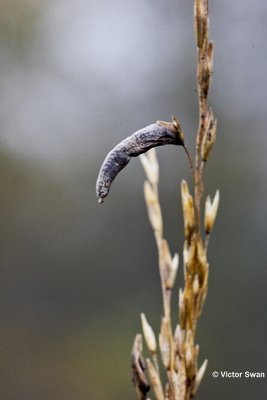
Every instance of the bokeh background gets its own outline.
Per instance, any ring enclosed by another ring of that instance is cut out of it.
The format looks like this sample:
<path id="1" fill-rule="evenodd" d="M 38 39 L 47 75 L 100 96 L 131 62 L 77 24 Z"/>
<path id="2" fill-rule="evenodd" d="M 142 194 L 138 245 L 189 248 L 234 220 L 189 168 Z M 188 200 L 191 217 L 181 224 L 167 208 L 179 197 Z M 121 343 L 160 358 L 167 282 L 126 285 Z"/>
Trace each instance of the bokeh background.
<path id="1" fill-rule="evenodd" d="M 140 331 L 139 313 L 144 311 L 156 332 L 160 328 L 161 300 L 156 249 L 143 198 L 143 171 L 137 158 L 117 178 L 106 202 L 100 207 L 95 198 L 95 182 L 99 168 L 107 152 L 125 136 L 159 119 L 169 120 L 172 113 L 180 119 L 189 148 L 193 149 L 198 120 L 198 110 L 195 79 L 195 48 L 193 26 L 193 0 L 45 0 L 0 0 L 0 104 L 1 148 L 0 269 L 0 392 L 2 400 L 69 400 L 136 399 L 130 379 L 130 352 L 135 334 Z M 215 44 L 215 68 L 210 100 L 219 122 L 218 139 L 206 169 L 205 190 L 213 196 L 218 187 L 221 193 L 221 205 L 210 245 L 209 258 L 211 266 L 209 293 L 199 327 L 200 359 L 209 358 L 209 367 L 197 399 L 267 399 L 267 380 L 214 380 L 211 375 L 212 370 L 245 371 L 267 371 L 267 295 L 266 235 L 267 199 L 266 71 L 267 55 L 267 3 L 260 0 L 212 0 L 210 4 L 211 36 Z M 179 188 L 181 179 L 191 179 L 182 149 L 166 146 L 158 150 L 161 172 L 160 194 L 165 223 L 165 234 L 173 252 L 182 253 L 183 235 Z M 180 268 L 176 290 L 184 283 Z M 173 298 L 174 315 L 177 315 L 177 298 Z"/>

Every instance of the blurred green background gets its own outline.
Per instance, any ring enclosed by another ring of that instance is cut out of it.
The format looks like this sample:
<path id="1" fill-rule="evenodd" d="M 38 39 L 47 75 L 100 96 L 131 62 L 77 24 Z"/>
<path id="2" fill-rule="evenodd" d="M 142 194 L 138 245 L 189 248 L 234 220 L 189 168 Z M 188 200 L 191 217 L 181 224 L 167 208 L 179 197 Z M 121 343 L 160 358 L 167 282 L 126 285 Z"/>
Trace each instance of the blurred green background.
<path id="1" fill-rule="evenodd" d="M 142 191 L 144 174 L 137 158 L 115 180 L 108 200 L 100 207 L 96 202 L 95 185 L 98 170 L 107 152 L 124 137 L 158 119 L 169 120 L 172 113 L 178 117 L 186 134 L 186 143 L 193 149 L 198 120 L 198 110 L 195 79 L 195 48 L 193 26 L 193 0 L 116 0 L 45 0 L 0 0 L 0 107 L 1 137 L 0 179 L 1 183 L 0 236 L 1 271 L 0 278 L 0 393 L 3 400 L 37 400 L 136 399 L 130 379 L 130 352 L 135 334 L 140 331 L 140 313 L 144 312 L 156 332 L 160 328 L 161 298 L 154 238 L 148 222 Z M 205 190 L 213 196 L 218 187 L 221 193 L 221 205 L 210 245 L 209 258 L 211 266 L 209 294 L 199 325 L 200 361 L 209 358 L 208 370 L 197 399 L 267 399 L 267 380 L 214 380 L 211 375 L 212 370 L 245 371 L 266 371 L 267 295 L 266 234 L 267 198 L 266 123 L 267 3 L 259 0 L 210 1 L 211 36 L 215 44 L 215 66 L 210 102 L 219 121 L 218 138 L 206 169 Z M 165 234 L 173 251 L 182 254 L 183 234 L 179 188 L 181 179 L 191 179 L 182 149 L 166 146 L 158 150 L 161 171 L 160 195 L 165 224 Z M 181 267 L 176 290 L 183 284 Z M 174 295 L 173 310 L 177 316 L 177 299 Z"/>

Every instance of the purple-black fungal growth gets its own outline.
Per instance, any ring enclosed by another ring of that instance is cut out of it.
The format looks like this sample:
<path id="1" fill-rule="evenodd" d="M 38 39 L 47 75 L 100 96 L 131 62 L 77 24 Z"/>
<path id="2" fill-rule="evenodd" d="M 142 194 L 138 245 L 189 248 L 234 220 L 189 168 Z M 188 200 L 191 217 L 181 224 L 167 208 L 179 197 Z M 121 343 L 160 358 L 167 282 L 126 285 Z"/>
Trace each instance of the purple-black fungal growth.
<path id="1" fill-rule="evenodd" d="M 96 184 L 96 193 L 99 203 L 102 203 L 104 199 L 108 194 L 112 183 L 118 174 L 129 162 L 132 157 L 136 157 L 154 147 L 170 144 L 177 145 L 184 145 L 182 136 L 174 130 L 171 130 L 159 123 L 154 123 L 136 132 L 122 141 L 109 152 L 104 161 L 101 167 Z"/>

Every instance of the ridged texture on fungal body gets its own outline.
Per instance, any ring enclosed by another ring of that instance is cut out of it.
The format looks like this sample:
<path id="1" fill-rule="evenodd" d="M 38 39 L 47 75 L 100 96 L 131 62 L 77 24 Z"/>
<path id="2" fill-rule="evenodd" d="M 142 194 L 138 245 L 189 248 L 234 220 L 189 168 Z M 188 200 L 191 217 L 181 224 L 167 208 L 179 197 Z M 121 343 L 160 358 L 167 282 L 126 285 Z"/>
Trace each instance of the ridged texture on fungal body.
<path id="1" fill-rule="evenodd" d="M 122 141 L 108 153 L 104 161 L 100 170 L 96 184 L 96 193 L 99 203 L 102 203 L 104 199 L 108 194 L 112 183 L 118 174 L 129 162 L 132 157 L 136 157 L 154 147 L 161 146 L 166 144 L 183 145 L 181 138 L 178 133 L 169 129 L 157 123 L 148 126 L 136 132 Z"/>

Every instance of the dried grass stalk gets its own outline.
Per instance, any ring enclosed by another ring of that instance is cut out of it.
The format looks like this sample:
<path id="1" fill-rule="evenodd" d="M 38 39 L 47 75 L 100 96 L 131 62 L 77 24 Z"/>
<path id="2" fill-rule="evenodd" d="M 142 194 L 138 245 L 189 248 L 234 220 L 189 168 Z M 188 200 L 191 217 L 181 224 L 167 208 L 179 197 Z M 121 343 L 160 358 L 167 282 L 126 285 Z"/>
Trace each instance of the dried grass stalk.
<path id="1" fill-rule="evenodd" d="M 181 192 L 184 221 L 184 248 L 183 252 L 184 282 L 184 287 L 179 290 L 179 321 L 173 334 L 172 328 L 171 299 L 179 262 L 178 254 L 172 257 L 168 243 L 163 234 L 163 222 L 158 193 L 159 169 L 155 149 L 151 149 L 148 153 L 141 156 L 141 161 L 145 171 L 147 179 L 144 184 L 144 193 L 150 222 L 154 232 L 158 251 L 163 304 L 163 315 L 161 322 L 158 344 L 160 355 L 167 379 L 167 383 L 163 385 L 159 372 L 155 334 L 142 313 L 142 321 L 143 332 L 151 358 L 147 358 L 146 362 L 150 384 L 157 400 L 188 400 L 194 397 L 201 382 L 207 367 L 207 359 L 203 362 L 200 369 L 198 365 L 199 347 L 195 342 L 197 324 L 207 295 L 208 285 L 209 266 L 207 258 L 208 241 L 216 218 L 219 202 L 219 194 L 217 190 L 213 202 L 208 195 L 205 205 L 204 222 L 205 237 L 203 241 L 201 234 L 201 201 L 203 193 L 203 170 L 216 139 L 217 122 L 207 100 L 211 82 L 213 66 L 213 44 L 209 40 L 209 29 L 208 0 L 195 0 L 194 19 L 197 49 L 197 81 L 199 108 L 199 125 L 196 137 L 195 164 L 192 168 L 194 181 L 194 196 L 190 192 L 189 187 L 186 181 L 181 182 Z M 139 399 L 147 398 L 148 385 L 146 380 L 142 354 L 141 337 L 137 336 L 132 354 L 133 380 Z M 185 147 L 190 160 L 192 159 Z M 175 119 L 180 129 L 179 122 Z"/>

